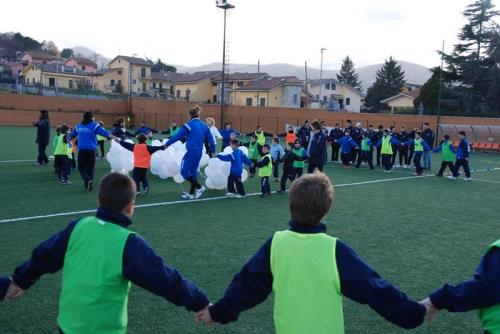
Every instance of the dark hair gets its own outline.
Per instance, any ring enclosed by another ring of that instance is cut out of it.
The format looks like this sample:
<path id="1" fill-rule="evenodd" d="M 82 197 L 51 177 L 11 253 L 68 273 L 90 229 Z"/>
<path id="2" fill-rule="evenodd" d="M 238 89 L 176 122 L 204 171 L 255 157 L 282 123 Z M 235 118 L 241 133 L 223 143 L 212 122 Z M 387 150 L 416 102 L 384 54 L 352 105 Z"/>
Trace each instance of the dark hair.
<path id="1" fill-rule="evenodd" d="M 239 140 L 237 139 L 232 139 L 230 142 L 231 145 L 239 146 Z"/>
<path id="2" fill-rule="evenodd" d="M 257 135 L 253 134 L 252 136 L 251 134 L 251 138 L 253 138 L 257 140 Z"/>
<path id="3" fill-rule="evenodd" d="M 463 136 L 467 136 L 466 135 L 465 131 L 460 131 L 459 134 Z"/>
<path id="4" fill-rule="evenodd" d="M 273 136 L 273 142 L 278 143 L 279 143 L 279 137 L 275 136 L 274 138 Z"/>
<path id="5" fill-rule="evenodd" d="M 59 135 L 60 135 L 61 129 L 61 127 L 59 126 L 57 127 L 56 128 L 56 134 Z"/>
<path id="6" fill-rule="evenodd" d="M 69 127 L 66 125 L 64 124 L 62 125 L 58 128 L 59 132 L 65 134 L 69 131 Z"/>
<path id="7" fill-rule="evenodd" d="M 40 110 L 40 116 L 39 118 L 40 120 L 45 119 L 49 119 L 49 117 L 48 110 L 44 109 Z"/>
<path id="8" fill-rule="evenodd" d="M 345 123 L 351 123 L 352 125 L 352 121 L 349 119 L 345 121 L 347 122 Z"/>
<path id="9" fill-rule="evenodd" d="M 321 129 L 321 125 L 319 121 L 318 120 L 314 120 L 311 124 L 314 129 L 319 130 Z"/>
<path id="10" fill-rule="evenodd" d="M 336 123 L 335 126 L 339 126 L 340 124 L 341 123 Z"/>
<path id="11" fill-rule="evenodd" d="M 305 125 L 305 123 L 309 123 L 309 120 L 305 120 L 304 123 Z"/>
<path id="12" fill-rule="evenodd" d="M 423 124 L 429 126 L 429 124 L 430 123 L 426 122 Z"/>
<path id="13" fill-rule="evenodd" d="M 418 135 L 421 136 L 421 132 L 420 131 L 417 131 L 414 133 Z"/>
<path id="14" fill-rule="evenodd" d="M 192 118 L 197 118 L 199 117 L 202 110 L 202 108 L 201 107 L 197 105 L 189 110 L 189 114 L 191 117 Z"/>
<path id="15" fill-rule="evenodd" d="M 368 127 L 370 128 L 371 126 L 371 128 L 375 127 L 371 124 L 370 123 Z"/>
<path id="16" fill-rule="evenodd" d="M 266 148 L 269 150 L 270 149 L 270 145 L 269 144 L 265 144 L 261 147 Z"/>
<path id="17" fill-rule="evenodd" d="M 388 134 L 389 130 L 385 129 L 384 128 L 383 133 L 384 133 Z"/>
<path id="18" fill-rule="evenodd" d="M 86 124 L 91 123 L 94 116 L 93 112 L 89 111 L 88 111 L 84 113 L 83 118 L 82 124 Z"/>
<path id="19" fill-rule="evenodd" d="M 299 178 L 293 182 L 289 192 L 289 206 L 291 213 L 291 219 L 300 225 L 311 226 L 315 226 L 319 224 L 331 208 L 335 195 L 334 190 L 329 178 L 324 174 L 320 172 L 316 172 L 311 174 L 307 174 Z"/>
<path id="20" fill-rule="evenodd" d="M 396 126 L 390 126 L 390 130 L 393 130 L 395 127 Z"/>
<path id="21" fill-rule="evenodd" d="M 259 124 L 255 127 L 257 128 L 255 129 L 263 127 Z"/>
<path id="22" fill-rule="evenodd" d="M 383 125 L 379 125 L 378 128 L 380 130 L 381 130 L 385 127 Z"/>
<path id="23" fill-rule="evenodd" d="M 136 135 L 138 136 L 136 137 L 139 143 L 142 144 L 146 142 L 148 138 L 147 137 L 145 134 L 138 134 L 140 135 Z"/>
<path id="24" fill-rule="evenodd" d="M 444 135 L 444 140 L 449 140 L 450 138 L 451 137 L 447 134 Z"/>
<path id="25" fill-rule="evenodd" d="M 147 123 L 143 120 L 139 123 L 144 124 L 145 124 Z"/>
<path id="26" fill-rule="evenodd" d="M 225 126 L 232 125 L 232 123 L 231 122 L 227 122 L 226 121 Z"/>
<path id="27" fill-rule="evenodd" d="M 350 130 L 349 129 L 345 129 L 344 132 L 345 133 L 346 133 L 350 134 Z"/>
<path id="28" fill-rule="evenodd" d="M 136 189 L 134 181 L 129 176 L 114 172 L 110 172 L 101 179 L 98 197 L 100 207 L 108 210 L 120 212 L 124 210 L 127 206 L 135 200 L 136 194 Z"/>

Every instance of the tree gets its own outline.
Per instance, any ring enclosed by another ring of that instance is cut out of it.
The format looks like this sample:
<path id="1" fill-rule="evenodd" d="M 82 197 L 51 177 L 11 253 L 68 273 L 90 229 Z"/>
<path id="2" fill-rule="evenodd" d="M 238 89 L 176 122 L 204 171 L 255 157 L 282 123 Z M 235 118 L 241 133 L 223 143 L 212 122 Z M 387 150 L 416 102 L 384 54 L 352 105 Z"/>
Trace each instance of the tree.
<path id="1" fill-rule="evenodd" d="M 174 66 L 168 65 L 162 62 L 161 59 L 158 59 L 156 63 L 154 64 L 152 68 L 152 72 L 177 72 L 177 70 Z"/>
<path id="2" fill-rule="evenodd" d="M 362 91 L 362 85 L 360 81 L 359 82 L 359 77 L 355 70 L 354 64 L 348 55 L 343 60 L 340 72 L 337 76 L 337 80 L 342 83 L 350 86 L 358 90 Z"/>
<path id="3" fill-rule="evenodd" d="M 73 56 L 74 54 L 73 50 L 70 48 L 65 48 L 61 51 L 60 56 L 63 58 L 67 59 Z"/>
<path id="4" fill-rule="evenodd" d="M 47 41 L 49 42 L 44 42 L 42 47 L 42 51 L 47 53 L 53 56 L 58 56 L 59 54 L 59 50 L 53 41 Z"/>
<path id="5" fill-rule="evenodd" d="M 415 108 L 418 108 L 422 102 L 425 109 L 426 110 L 436 111 L 438 108 L 438 101 L 440 78 L 440 67 L 435 67 L 431 69 L 432 75 L 424 84 L 421 89 L 418 97 L 414 100 L 414 104 Z M 441 111 L 456 111 L 456 106 L 453 102 L 454 97 L 453 95 L 452 88 L 447 82 L 445 74 L 443 72 L 443 83 L 441 89 Z"/>
<path id="6" fill-rule="evenodd" d="M 368 89 L 365 101 L 365 105 L 371 112 L 379 112 L 384 106 L 379 102 L 385 99 L 398 94 L 401 90 L 402 85 L 405 83 L 404 76 L 405 78 L 405 73 L 402 69 L 400 64 L 399 64 L 391 57 L 385 61 L 383 65 L 377 72 L 375 83 Z"/>

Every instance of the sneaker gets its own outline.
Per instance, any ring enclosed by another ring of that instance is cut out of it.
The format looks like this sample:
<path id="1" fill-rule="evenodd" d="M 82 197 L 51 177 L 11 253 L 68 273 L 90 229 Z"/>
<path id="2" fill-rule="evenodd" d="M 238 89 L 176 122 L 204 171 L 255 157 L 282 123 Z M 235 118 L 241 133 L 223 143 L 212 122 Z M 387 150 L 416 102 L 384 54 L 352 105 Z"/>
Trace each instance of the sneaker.
<path id="1" fill-rule="evenodd" d="M 434 176 L 439 177 L 443 177 L 443 174 L 437 174 Z"/>
<path id="2" fill-rule="evenodd" d="M 89 180 L 87 184 L 87 191 L 90 192 L 92 191 L 93 187 L 93 181 L 91 180 Z"/>
<path id="3" fill-rule="evenodd" d="M 266 194 L 261 194 L 260 197 L 263 198 L 268 197 L 272 194 L 270 193 L 264 193 Z"/>
<path id="4" fill-rule="evenodd" d="M 418 174 L 420 173 L 414 173 L 414 176 L 421 177 L 419 176 L 424 176 L 424 174 L 422 173 Z"/>
<path id="5" fill-rule="evenodd" d="M 404 163 L 402 167 L 405 169 L 410 167 L 409 166 L 405 164 Z"/>
<path id="6" fill-rule="evenodd" d="M 393 167 L 397 168 L 402 168 L 402 165 L 401 165 L 400 166 L 399 164 Z"/>
<path id="7" fill-rule="evenodd" d="M 66 181 L 62 181 L 60 182 L 64 185 L 69 185 L 72 183 L 68 180 L 64 180 Z"/>
<path id="8" fill-rule="evenodd" d="M 280 179 L 279 178 L 275 178 L 276 183 L 277 182 L 280 182 Z"/>
<path id="9" fill-rule="evenodd" d="M 242 199 L 240 198 L 244 198 L 247 196 L 245 195 L 237 194 L 236 193 L 235 198 Z"/>
<path id="10" fill-rule="evenodd" d="M 472 178 L 470 177 L 466 177 L 465 176 L 464 181 L 472 181 Z"/>
<path id="11" fill-rule="evenodd" d="M 140 196 L 141 195 L 141 191 L 137 191 L 136 194 L 136 196 Z"/>
<path id="12" fill-rule="evenodd" d="M 228 192 L 224 195 L 228 197 L 236 196 L 236 194 L 231 192 Z"/>
<path id="13" fill-rule="evenodd" d="M 183 199 L 190 200 L 195 199 L 195 196 L 186 192 L 185 192 L 181 194 L 181 198 Z"/>
<path id="14" fill-rule="evenodd" d="M 205 191 L 206 189 L 203 185 L 200 189 L 196 190 L 195 198 L 197 199 L 201 197 Z"/>
<path id="15" fill-rule="evenodd" d="M 385 173 L 391 173 L 391 170 L 384 170 Z"/>
<path id="16" fill-rule="evenodd" d="M 447 177 L 448 179 L 455 180 L 458 178 L 452 175 L 451 175 Z"/>
<path id="17" fill-rule="evenodd" d="M 283 190 L 279 190 L 275 193 L 279 194 L 283 194 L 286 192 Z"/>
<path id="18" fill-rule="evenodd" d="M 145 187 L 143 194 L 144 192 L 144 195 L 148 194 L 150 189 L 148 188 L 150 187 L 146 188 Z"/>

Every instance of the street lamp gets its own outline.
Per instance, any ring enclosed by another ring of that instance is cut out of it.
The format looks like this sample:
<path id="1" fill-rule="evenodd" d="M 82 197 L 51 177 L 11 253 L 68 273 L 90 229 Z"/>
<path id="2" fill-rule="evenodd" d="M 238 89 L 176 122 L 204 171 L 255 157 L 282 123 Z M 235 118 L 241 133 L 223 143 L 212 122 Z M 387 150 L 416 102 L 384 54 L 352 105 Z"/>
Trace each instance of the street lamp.
<path id="1" fill-rule="evenodd" d="M 321 48 L 321 56 L 320 73 L 320 88 L 319 93 L 320 103 L 320 107 L 324 106 L 323 105 L 322 88 L 323 83 L 322 82 L 323 61 L 323 53 L 328 49 L 324 48 Z"/>
<path id="2" fill-rule="evenodd" d="M 226 16 L 227 10 L 235 8 L 235 6 L 228 3 L 227 0 L 216 0 L 216 7 L 224 10 L 224 14 L 223 37 L 223 50 L 222 67 L 221 90 L 220 89 L 221 95 L 220 101 L 221 119 L 221 126 L 223 129 L 225 120 L 224 121 L 224 116 L 225 82 L 225 73 L 226 43 Z"/>

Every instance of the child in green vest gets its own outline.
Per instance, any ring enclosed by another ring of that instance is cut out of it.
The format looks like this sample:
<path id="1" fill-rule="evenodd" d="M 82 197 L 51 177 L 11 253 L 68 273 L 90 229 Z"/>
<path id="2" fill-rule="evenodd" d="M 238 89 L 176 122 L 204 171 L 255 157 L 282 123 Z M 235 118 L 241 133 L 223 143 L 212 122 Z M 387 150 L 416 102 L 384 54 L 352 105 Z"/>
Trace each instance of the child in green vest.
<path id="1" fill-rule="evenodd" d="M 59 182 L 64 185 L 68 185 L 72 182 L 69 181 L 69 176 L 71 168 L 71 164 L 72 152 L 70 140 L 68 135 L 69 131 L 69 127 L 66 125 L 61 125 L 59 128 L 59 135 L 55 138 L 56 144 L 54 150 L 54 163 L 56 167 Z"/>
<path id="2" fill-rule="evenodd" d="M 36 247 L 30 260 L 17 267 L 12 278 L 0 277 L 0 294 L 5 290 L 5 281 L 8 285 L 6 299 L 14 299 L 22 296 L 25 291 L 35 284 L 42 275 L 62 271 L 62 289 L 59 297 L 58 324 L 60 333 L 82 334 L 91 333 L 124 334 L 127 328 L 127 309 L 129 289 L 133 283 L 161 297 L 178 306 L 183 306 L 189 311 L 200 311 L 207 307 L 209 303 L 204 293 L 194 284 L 186 279 L 174 268 L 167 266 L 142 237 L 128 229 L 132 222 L 136 193 L 135 183 L 130 177 L 117 173 L 109 173 L 101 180 L 98 198 L 99 207 L 95 215 L 75 220 L 64 229 Z"/>
<path id="3" fill-rule="evenodd" d="M 260 169 L 258 174 L 261 179 L 261 198 L 267 197 L 271 195 L 271 192 L 269 179 L 272 174 L 273 165 L 272 164 L 272 160 L 271 156 L 269 152 L 271 147 L 267 144 L 264 144 L 262 148 L 262 159 L 254 164 Z"/>
<path id="4" fill-rule="evenodd" d="M 99 146 L 101 154 L 100 157 L 100 159 L 104 159 L 105 157 L 105 141 L 108 139 L 98 134 L 96 136 L 97 142 Z M 105 131 L 104 124 L 102 121 L 98 121 L 99 124 Z M 96 156 L 100 156 L 99 155 L 96 151 Z"/>
<path id="5" fill-rule="evenodd" d="M 60 126 L 59 126 L 55 128 L 56 134 L 52 141 L 52 155 L 55 156 L 55 151 L 57 146 L 58 140 L 60 133 Z M 54 158 L 54 173 L 57 175 L 59 175 L 59 168 L 58 163 L 57 163 Z"/>
<path id="6" fill-rule="evenodd" d="M 408 145 L 414 147 L 414 155 L 413 159 L 416 170 L 414 176 L 423 176 L 423 171 L 424 169 L 421 164 L 421 159 L 424 153 L 432 150 L 425 140 L 421 137 L 422 135 L 420 131 L 416 131 L 415 134 L 415 138 L 405 142 L 401 143 L 401 145 Z"/>
<path id="7" fill-rule="evenodd" d="M 360 144 L 361 150 L 359 156 L 358 154 L 358 159 L 357 163 L 355 167 L 359 169 L 360 165 L 364 161 L 368 163 L 370 169 L 373 171 L 374 167 L 372 163 L 372 148 L 374 144 L 372 142 L 369 138 L 368 136 L 368 132 L 364 131 L 361 133 L 362 139 Z"/>
<path id="8" fill-rule="evenodd" d="M 306 153 L 305 149 L 301 146 L 301 141 L 302 140 L 298 139 L 295 142 L 294 149 L 293 147 L 293 152 L 295 159 L 293 163 L 293 177 L 294 181 L 297 178 L 302 176 L 305 165 Z"/>
<path id="9" fill-rule="evenodd" d="M 262 146 L 258 144 L 256 135 L 251 135 L 250 137 L 250 141 L 246 143 L 242 143 L 242 146 L 244 146 L 248 148 L 248 157 L 252 163 L 252 165 L 250 168 L 250 177 L 254 177 L 254 176 L 256 172 L 256 164 L 258 160 L 262 153 Z"/>
<path id="10" fill-rule="evenodd" d="M 274 291 L 274 321 L 276 334 L 344 334 L 343 303 L 344 296 L 359 303 L 368 305 L 388 321 L 405 328 L 415 328 L 423 322 L 426 311 L 425 306 L 411 300 L 395 286 L 382 278 L 358 255 L 345 243 L 326 233 L 326 226 L 323 221 L 334 201 L 334 190 L 328 177 L 324 173 L 316 172 L 301 177 L 293 182 L 289 192 L 289 205 L 291 213 L 290 229 L 277 232 L 267 241 L 235 277 L 226 291 L 224 297 L 208 309 L 197 313 L 195 321 L 209 323 L 216 322 L 224 324 L 237 320 L 241 312 L 250 309 L 263 302 Z"/>
<path id="11" fill-rule="evenodd" d="M 440 169 L 436 175 L 436 176 L 443 177 L 443 173 L 447 166 L 450 170 L 453 176 L 454 172 L 455 150 L 450 140 L 449 134 L 444 135 L 444 139 L 440 145 L 433 150 L 434 154 L 435 153 L 442 151 L 442 161 Z"/>
<path id="12" fill-rule="evenodd" d="M 475 271 L 473 278 L 454 286 L 446 284 L 441 288 L 435 291 L 426 299 L 422 301 L 430 310 L 427 316 L 427 320 L 432 320 L 436 312 L 443 309 L 453 312 L 465 312 L 473 310 L 477 310 L 480 321 L 485 334 L 500 334 L 500 239 L 491 244 L 487 247 L 478 267 Z M 451 328 L 450 333 L 455 332 Z"/>

